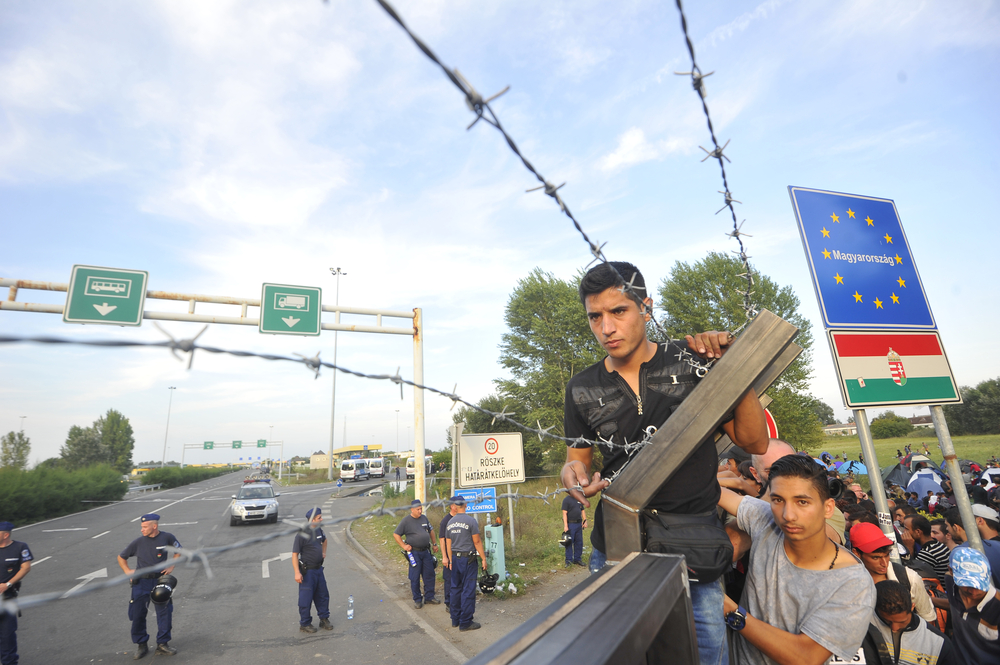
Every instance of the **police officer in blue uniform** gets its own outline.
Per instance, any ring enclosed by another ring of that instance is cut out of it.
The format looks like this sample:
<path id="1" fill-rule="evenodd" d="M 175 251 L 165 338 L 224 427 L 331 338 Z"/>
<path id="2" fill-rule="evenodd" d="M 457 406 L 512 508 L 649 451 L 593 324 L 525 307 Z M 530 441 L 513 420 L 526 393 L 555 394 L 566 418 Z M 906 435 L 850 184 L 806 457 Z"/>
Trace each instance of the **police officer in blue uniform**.
<path id="1" fill-rule="evenodd" d="M 173 534 L 160 531 L 158 527 L 159 515 L 155 514 L 141 515 L 141 536 L 130 543 L 117 557 L 118 564 L 126 575 L 131 576 L 131 597 L 128 612 L 129 618 L 132 622 L 131 635 L 137 649 L 133 659 L 137 660 L 147 655 L 149 635 L 146 629 L 146 620 L 151 592 L 160 576 L 170 574 L 175 567 L 171 566 L 162 570 L 133 576 L 136 570 L 154 566 L 167 560 L 168 556 L 166 547 L 181 548 L 180 544 Z M 156 655 L 173 656 L 178 651 L 170 646 L 173 604 L 171 599 L 162 604 L 155 603 L 157 619 Z M 134 556 L 137 561 L 135 569 L 129 567 L 128 559 Z M 173 558 L 178 558 L 181 554 L 175 553 Z"/>
<path id="2" fill-rule="evenodd" d="M 319 627 L 331 631 L 333 627 L 329 619 L 330 614 L 329 605 L 330 596 L 324 574 L 323 565 L 327 552 L 328 542 L 321 526 L 322 520 L 321 511 L 318 507 L 308 510 L 306 515 L 313 530 L 311 536 L 301 533 L 296 534 L 292 549 L 293 553 L 292 561 L 295 579 L 299 586 L 298 604 L 300 615 L 300 631 L 306 633 L 315 633 L 319 630 L 311 624 L 311 606 L 315 603 L 317 614 L 320 620 Z"/>
<path id="3" fill-rule="evenodd" d="M 33 557 L 27 544 L 11 539 L 11 533 L 14 527 L 11 522 L 3 521 L 0 525 L 0 592 L 5 600 L 11 600 L 16 597 L 21 586 L 20 582 L 30 570 Z M 16 665 L 19 661 L 16 636 L 18 614 L 0 612 L 0 664 L 5 665 Z"/>
<path id="4" fill-rule="evenodd" d="M 435 598 L 435 588 L 434 559 L 430 549 L 437 551 L 438 546 L 434 539 L 433 527 L 426 516 L 422 514 L 422 503 L 418 498 L 411 502 L 410 513 L 403 518 L 394 532 L 394 538 L 402 549 L 409 554 L 410 565 L 408 575 L 411 585 L 411 590 L 415 608 L 420 609 L 424 604 L 437 605 L 442 602 Z M 420 582 L 422 578 L 424 584 L 423 593 L 421 593 Z"/>
<path id="5" fill-rule="evenodd" d="M 466 512 L 467 508 L 464 497 L 457 495 L 451 498 L 451 502 L 457 507 L 457 512 L 448 523 L 446 537 L 446 557 L 451 563 L 451 578 L 450 611 L 453 627 L 459 627 L 460 631 L 476 630 L 482 626 L 474 620 L 476 587 L 478 568 L 476 564 L 476 553 L 480 558 L 484 572 L 487 566 L 477 519 Z"/>

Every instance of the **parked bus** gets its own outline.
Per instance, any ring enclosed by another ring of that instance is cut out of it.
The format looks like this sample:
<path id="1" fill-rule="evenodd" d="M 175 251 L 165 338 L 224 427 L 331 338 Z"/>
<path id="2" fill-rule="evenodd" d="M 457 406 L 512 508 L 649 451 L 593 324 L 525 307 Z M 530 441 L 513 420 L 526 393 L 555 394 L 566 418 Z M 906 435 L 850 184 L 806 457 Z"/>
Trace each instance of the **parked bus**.
<path id="1" fill-rule="evenodd" d="M 378 457 L 380 458 L 373 458 L 366 460 L 370 477 L 385 477 L 386 471 L 384 458 Z"/>
<path id="2" fill-rule="evenodd" d="M 415 477 L 415 457 L 408 457 L 406 464 L 406 478 L 411 479 Z M 433 460 L 432 456 L 428 455 L 425 458 L 425 477 L 433 473 Z"/>
<path id="3" fill-rule="evenodd" d="M 341 463 L 340 476 L 343 481 L 351 480 L 367 480 L 370 476 L 366 459 L 351 459 L 345 460 Z"/>

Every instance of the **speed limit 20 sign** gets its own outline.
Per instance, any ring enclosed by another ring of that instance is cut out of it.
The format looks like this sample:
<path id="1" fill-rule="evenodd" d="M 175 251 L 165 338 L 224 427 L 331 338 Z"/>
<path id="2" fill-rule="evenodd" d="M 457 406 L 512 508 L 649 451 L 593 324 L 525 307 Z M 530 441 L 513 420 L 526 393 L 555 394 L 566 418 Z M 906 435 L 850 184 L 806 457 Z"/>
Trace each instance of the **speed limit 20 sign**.
<path id="1" fill-rule="evenodd" d="M 495 433 L 493 434 L 467 434 L 460 437 L 458 448 L 458 476 L 459 486 L 464 488 L 490 486 L 505 483 L 521 483 L 525 482 L 522 433 Z"/>

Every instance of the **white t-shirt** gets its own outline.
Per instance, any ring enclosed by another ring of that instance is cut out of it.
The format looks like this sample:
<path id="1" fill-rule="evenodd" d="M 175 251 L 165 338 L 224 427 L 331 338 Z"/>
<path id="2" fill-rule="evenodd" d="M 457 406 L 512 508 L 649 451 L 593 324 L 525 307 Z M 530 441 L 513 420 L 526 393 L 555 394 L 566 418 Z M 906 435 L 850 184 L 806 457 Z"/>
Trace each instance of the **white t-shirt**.
<path id="1" fill-rule="evenodd" d="M 875 589 L 869 574 L 862 564 L 834 570 L 815 571 L 799 568 L 789 560 L 783 546 L 784 534 L 776 524 L 768 502 L 744 496 L 737 513 L 738 526 L 752 537 L 750 564 L 741 604 L 751 616 L 792 634 L 805 634 L 834 655 L 849 661 L 856 655 L 866 633 L 875 603 Z M 737 633 L 735 643 L 738 663 L 753 665 L 770 665 L 775 663 Z M 839 556 L 854 556 L 841 548 Z"/>

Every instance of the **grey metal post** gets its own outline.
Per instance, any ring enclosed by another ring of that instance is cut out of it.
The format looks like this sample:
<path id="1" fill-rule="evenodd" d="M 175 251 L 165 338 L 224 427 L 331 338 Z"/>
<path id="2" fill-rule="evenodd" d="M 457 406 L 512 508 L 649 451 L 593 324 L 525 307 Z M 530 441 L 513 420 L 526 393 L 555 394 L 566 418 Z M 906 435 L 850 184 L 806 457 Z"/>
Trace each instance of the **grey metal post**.
<path id="1" fill-rule="evenodd" d="M 461 422 L 453 425 L 451 429 L 452 433 L 451 442 L 452 442 L 451 459 L 451 496 L 455 496 L 456 486 L 457 468 L 456 464 L 458 443 L 464 429 L 465 423 Z"/>
<path id="2" fill-rule="evenodd" d="M 279 458 L 278 463 L 279 471 L 278 478 L 279 482 L 282 478 L 283 451 L 283 441 L 282 439 L 280 446 Z"/>
<path id="3" fill-rule="evenodd" d="M 414 469 L 415 497 L 423 503 L 426 499 L 424 420 L 424 397 L 422 389 L 413 388 L 414 408 Z M 414 308 L 413 330 L 414 350 L 414 382 L 421 385 L 424 381 L 423 370 L 422 327 L 422 308 Z"/>
<path id="4" fill-rule="evenodd" d="M 516 552 L 515 530 L 514 525 L 513 505 L 513 501 L 511 496 L 512 492 L 511 486 L 508 482 L 507 486 L 508 514 L 509 515 L 508 520 L 510 525 L 511 543 L 511 548 L 512 554 Z"/>
<path id="5" fill-rule="evenodd" d="M 169 429 L 170 411 L 171 413 L 172 399 L 173 392 L 177 387 L 170 386 L 168 388 L 170 396 L 168 402 L 168 412 L 166 424 L 163 457 L 161 461 L 161 468 L 164 468 L 165 464 L 165 459 L 167 447 L 167 440 Z M 23 431 L 23 419 L 22 421 L 22 433 Z"/>
<path id="6" fill-rule="evenodd" d="M 332 370 L 331 422 L 330 433 L 330 439 L 328 459 L 328 481 L 333 481 L 333 460 L 335 425 L 335 408 L 336 386 L 337 370 Z M 339 279 L 341 275 L 347 273 L 342 271 L 340 267 L 329 268 L 336 278 L 335 306 L 339 306 Z M 333 364 L 337 365 L 337 349 L 338 333 L 335 329 L 334 334 L 334 345 Z M 340 311 L 335 313 L 335 323 L 340 324 Z"/>
<path id="7" fill-rule="evenodd" d="M 853 412 L 860 442 L 867 466 L 872 499 L 875 504 L 878 515 L 879 526 L 888 539 L 896 543 L 895 533 L 881 476 L 881 469 L 878 463 L 870 428 L 865 409 L 855 409 Z M 894 546 L 890 551 L 890 559 L 895 562 L 899 562 L 898 548 Z"/>
<path id="8" fill-rule="evenodd" d="M 930 412 L 938 439 L 940 448 L 946 465 L 967 537 L 970 545 L 985 554 L 984 546 L 977 528 L 968 494 L 965 487 L 957 457 L 941 405 L 930 405 Z"/>

